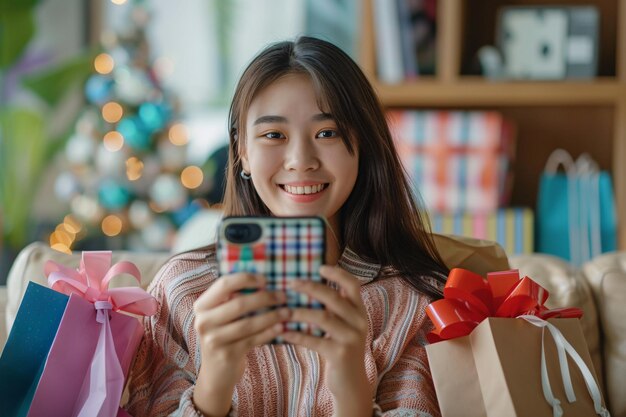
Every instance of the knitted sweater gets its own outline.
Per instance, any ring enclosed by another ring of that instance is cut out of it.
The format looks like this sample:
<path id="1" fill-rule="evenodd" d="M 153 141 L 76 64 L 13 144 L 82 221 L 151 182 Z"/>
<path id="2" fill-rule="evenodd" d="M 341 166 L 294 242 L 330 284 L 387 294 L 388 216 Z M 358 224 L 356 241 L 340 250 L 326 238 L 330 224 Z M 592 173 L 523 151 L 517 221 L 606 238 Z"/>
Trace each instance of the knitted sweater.
<path id="1" fill-rule="evenodd" d="M 149 291 L 156 297 L 160 304 L 157 314 L 145 320 L 145 334 L 132 369 L 129 387 L 131 397 L 125 407 L 134 417 L 179 416 L 200 416 L 192 402 L 193 390 L 200 364 L 199 344 L 193 325 L 194 318 L 193 303 L 217 278 L 217 265 L 214 252 L 209 250 L 199 250 L 178 255 L 165 264 L 152 283 Z M 361 295 L 367 310 L 369 325 L 365 356 L 365 368 L 371 386 L 376 387 L 372 416 L 438 416 L 439 412 L 424 347 L 426 343 L 425 334 L 432 328 L 425 314 L 425 308 L 431 299 L 415 290 L 399 277 L 375 279 L 381 269 L 379 265 L 365 262 L 347 248 L 338 264 L 361 280 Z M 246 371 L 234 391 L 231 416 L 333 416 L 333 397 L 324 382 L 324 360 L 315 352 L 295 345 L 264 345 L 253 349 L 248 353 Z"/>

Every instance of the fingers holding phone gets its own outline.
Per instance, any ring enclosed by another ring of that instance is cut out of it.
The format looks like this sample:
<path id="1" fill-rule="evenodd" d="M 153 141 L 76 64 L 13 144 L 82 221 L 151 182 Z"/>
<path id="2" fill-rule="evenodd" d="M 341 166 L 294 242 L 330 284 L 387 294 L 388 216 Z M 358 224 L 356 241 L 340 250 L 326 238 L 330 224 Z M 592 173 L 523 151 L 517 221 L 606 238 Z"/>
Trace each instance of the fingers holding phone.
<path id="1" fill-rule="evenodd" d="M 320 271 L 326 279 L 335 283 L 339 289 L 336 290 L 328 286 L 311 282 L 295 281 L 289 284 L 292 289 L 316 299 L 326 306 L 325 310 L 318 310 L 303 308 L 293 309 L 290 320 L 304 322 L 322 329 L 326 334 L 326 338 L 312 338 L 296 332 L 284 333 L 283 338 L 288 342 L 304 345 L 327 357 L 334 363 L 341 364 L 353 357 L 359 352 L 363 353 L 368 329 L 368 322 L 366 310 L 360 295 L 360 284 L 357 278 L 348 272 L 338 267 L 323 266 Z"/>
<path id="2" fill-rule="evenodd" d="M 289 310 L 285 308 L 279 309 L 275 308 L 284 304 L 286 299 L 284 293 L 265 290 L 265 281 L 264 277 L 248 273 L 236 273 L 222 277 L 199 298 L 194 305 L 195 317 L 195 327 L 203 345 L 210 351 L 214 351 L 226 346 L 232 351 L 234 343 L 240 345 L 240 349 L 235 349 L 234 353 L 240 350 L 246 351 L 256 345 L 266 343 L 281 332 L 283 326 L 271 327 L 289 319 Z M 251 293 L 247 293 L 252 289 L 258 290 Z"/>

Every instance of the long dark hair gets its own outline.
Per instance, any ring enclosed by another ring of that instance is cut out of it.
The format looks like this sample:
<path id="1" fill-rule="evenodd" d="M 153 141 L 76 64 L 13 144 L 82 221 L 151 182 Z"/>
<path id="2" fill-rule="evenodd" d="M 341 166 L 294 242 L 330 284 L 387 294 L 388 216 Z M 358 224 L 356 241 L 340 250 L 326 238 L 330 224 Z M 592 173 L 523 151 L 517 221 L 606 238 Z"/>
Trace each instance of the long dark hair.
<path id="1" fill-rule="evenodd" d="M 255 57 L 244 72 L 236 88 L 229 112 L 230 142 L 224 208 L 225 215 L 272 215 L 259 197 L 250 181 L 241 178 L 241 147 L 245 146 L 245 119 L 251 102 L 262 89 L 287 74 L 305 74 L 310 77 L 316 90 L 319 107 L 333 116 L 346 146 L 351 153 L 358 152 L 359 170 L 355 186 L 341 210 L 341 242 L 365 259 L 384 265 L 382 276 L 398 273 L 416 289 L 437 299 L 442 295 L 438 283 L 443 283 L 448 272 L 434 244 L 426 218 L 413 196 L 406 174 L 397 155 L 382 107 L 372 87 L 356 63 L 339 48 L 323 40 L 302 36 L 293 41 L 279 42 L 268 47 Z M 433 277 L 435 282 L 422 277 Z"/>

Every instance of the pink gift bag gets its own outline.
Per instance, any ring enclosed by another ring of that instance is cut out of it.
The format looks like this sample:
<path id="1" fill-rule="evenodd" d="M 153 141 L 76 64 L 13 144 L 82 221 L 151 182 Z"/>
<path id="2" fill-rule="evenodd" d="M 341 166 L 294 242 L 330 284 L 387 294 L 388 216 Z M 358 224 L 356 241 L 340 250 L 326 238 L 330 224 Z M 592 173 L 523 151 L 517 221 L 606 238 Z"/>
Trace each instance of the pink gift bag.
<path id="1" fill-rule="evenodd" d="M 132 275 L 140 282 L 139 270 L 131 262 L 121 262 L 111 267 L 111 252 L 83 252 L 80 269 L 74 270 L 50 261 L 45 265 L 50 288 L 71 295 L 49 353 L 28 414 L 29 417 L 57 415 L 77 417 L 116 417 L 121 410 L 119 406 L 126 378 L 137 348 L 143 335 L 143 326 L 138 318 L 117 311 L 121 311 L 137 315 L 153 315 L 156 311 L 157 301 L 141 288 L 131 287 L 108 289 L 109 282 L 114 276 L 124 273 Z"/>

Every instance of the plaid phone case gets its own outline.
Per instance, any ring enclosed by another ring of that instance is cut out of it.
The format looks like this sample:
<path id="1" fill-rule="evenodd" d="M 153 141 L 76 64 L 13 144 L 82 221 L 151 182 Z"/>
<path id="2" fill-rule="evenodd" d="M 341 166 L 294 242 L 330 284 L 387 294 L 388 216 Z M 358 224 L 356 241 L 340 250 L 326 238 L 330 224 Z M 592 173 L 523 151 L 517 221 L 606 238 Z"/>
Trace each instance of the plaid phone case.
<path id="1" fill-rule="evenodd" d="M 285 291 L 287 295 L 286 307 L 295 308 L 303 308 L 324 309 L 323 305 L 307 295 L 288 290 L 287 283 L 294 279 L 306 279 L 320 282 L 324 281 L 318 271 L 324 261 L 325 225 L 322 219 L 318 217 L 226 217 L 221 224 L 218 237 L 218 258 L 220 275 L 238 272 L 262 273 L 268 280 L 267 291 Z M 261 235 L 251 242 L 239 243 L 230 241 L 225 230 L 232 225 L 250 225 L 248 224 L 260 225 Z M 317 336 L 323 336 L 323 330 L 314 328 L 306 323 L 285 323 L 285 330 L 298 331 Z M 283 343 L 280 339 L 273 343 Z"/>

